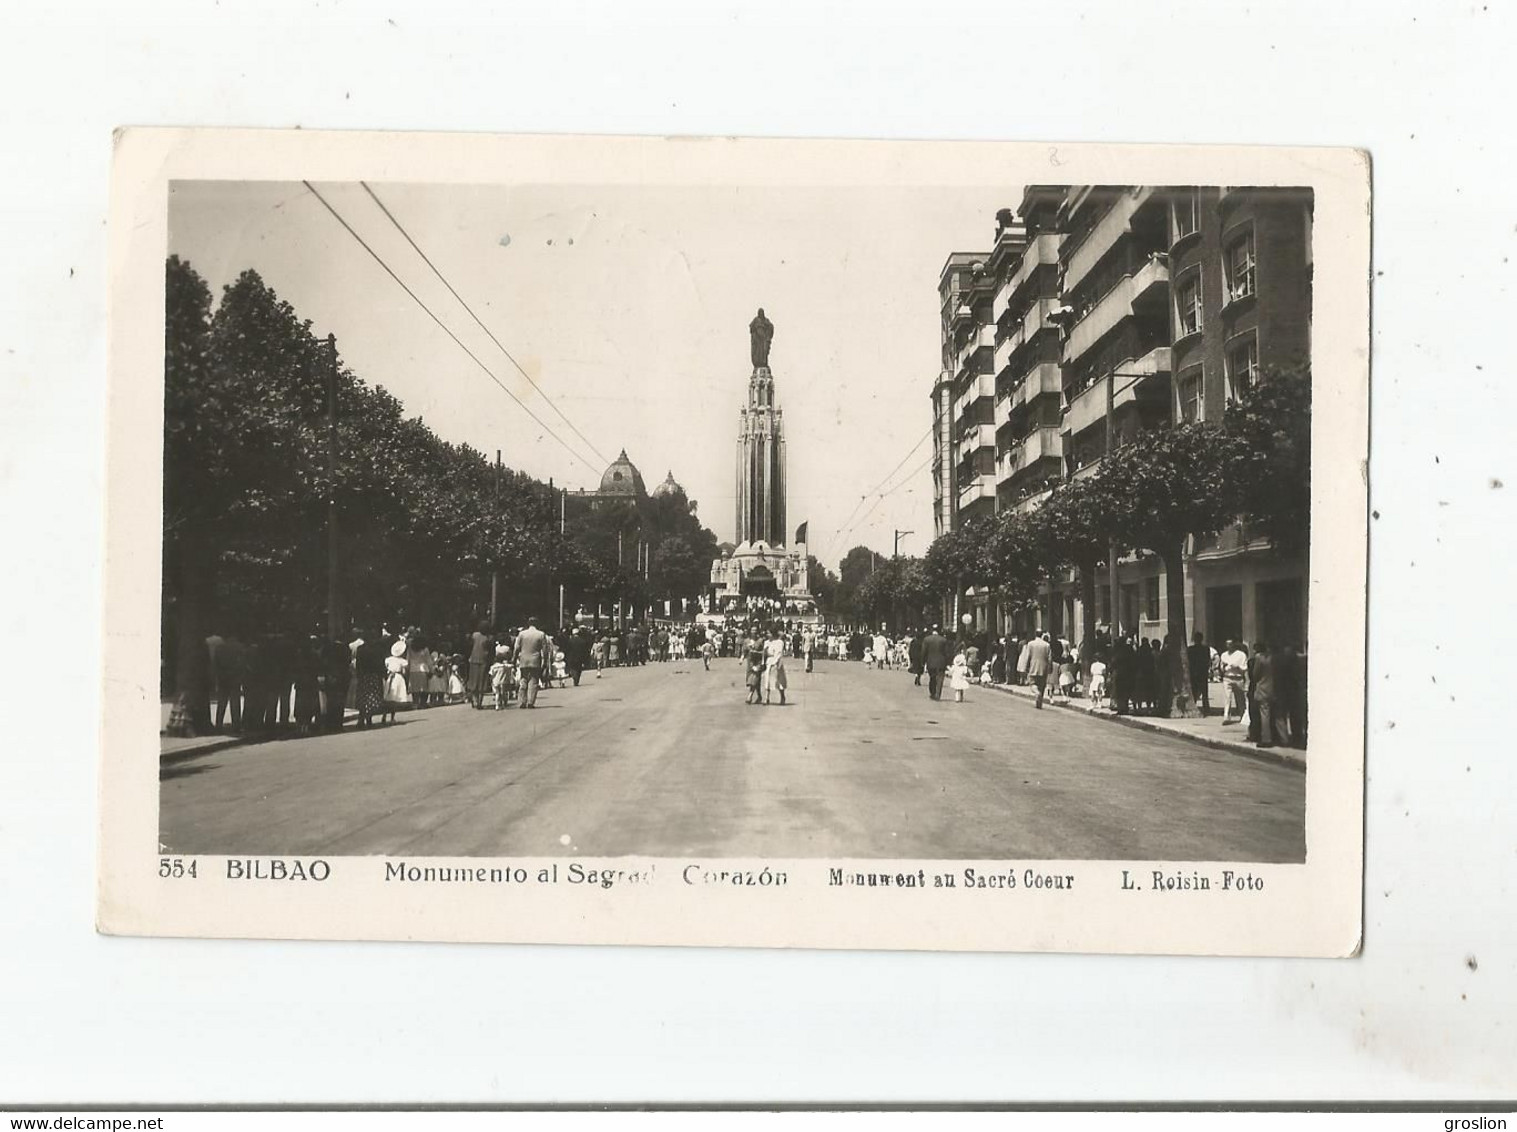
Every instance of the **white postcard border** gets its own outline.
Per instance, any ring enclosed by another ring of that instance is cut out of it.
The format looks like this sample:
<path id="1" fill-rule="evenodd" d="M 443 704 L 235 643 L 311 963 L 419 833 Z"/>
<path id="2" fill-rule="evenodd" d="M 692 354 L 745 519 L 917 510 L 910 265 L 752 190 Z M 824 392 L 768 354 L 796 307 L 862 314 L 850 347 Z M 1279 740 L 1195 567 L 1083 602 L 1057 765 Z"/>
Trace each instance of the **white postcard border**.
<path id="1" fill-rule="evenodd" d="M 117 935 L 1337 956 L 1356 953 L 1362 924 L 1369 361 L 1370 163 L 1364 153 L 1340 149 L 698 139 L 160 129 L 118 132 L 110 225 L 105 627 L 98 927 Z M 1056 180 L 1062 183 L 1309 185 L 1315 190 L 1312 360 L 1314 383 L 1310 570 L 1312 748 L 1306 772 L 1306 863 L 616 859 L 406 859 L 415 868 L 528 869 L 523 883 L 386 880 L 398 858 L 330 858 L 323 881 L 233 879 L 225 858 L 205 857 L 194 881 L 158 875 L 158 663 L 161 515 L 163 260 L 166 251 L 168 182 L 188 179 L 562 184 L 942 185 L 946 171 L 988 184 Z M 1224 869 L 1263 880 L 1263 890 L 1124 891 L 1122 870 L 1222 876 Z M 1015 875 L 1016 889 L 932 888 L 931 877 L 968 868 Z M 571 884 L 565 873 L 571 860 L 587 869 L 653 870 L 653 883 Z M 894 876 L 919 873 L 929 883 L 922 889 L 831 884 L 831 870 Z M 1021 878 L 1032 875 L 1074 876 L 1074 888 L 1029 890 Z M 561 868 L 558 881 L 536 880 L 539 869 Z"/>

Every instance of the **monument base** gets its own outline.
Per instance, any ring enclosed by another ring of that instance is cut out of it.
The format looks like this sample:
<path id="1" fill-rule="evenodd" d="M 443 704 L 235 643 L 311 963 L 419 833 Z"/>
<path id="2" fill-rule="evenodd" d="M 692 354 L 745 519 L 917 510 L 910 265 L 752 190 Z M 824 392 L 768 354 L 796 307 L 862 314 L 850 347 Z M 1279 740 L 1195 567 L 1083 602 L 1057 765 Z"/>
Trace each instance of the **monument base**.
<path id="1" fill-rule="evenodd" d="M 759 541 L 743 543 L 721 555 L 712 565 L 708 600 L 702 616 L 706 621 L 759 618 L 784 620 L 804 624 L 816 623 L 820 618 L 809 588 L 809 560 L 806 546 L 802 543 L 791 549 Z"/>

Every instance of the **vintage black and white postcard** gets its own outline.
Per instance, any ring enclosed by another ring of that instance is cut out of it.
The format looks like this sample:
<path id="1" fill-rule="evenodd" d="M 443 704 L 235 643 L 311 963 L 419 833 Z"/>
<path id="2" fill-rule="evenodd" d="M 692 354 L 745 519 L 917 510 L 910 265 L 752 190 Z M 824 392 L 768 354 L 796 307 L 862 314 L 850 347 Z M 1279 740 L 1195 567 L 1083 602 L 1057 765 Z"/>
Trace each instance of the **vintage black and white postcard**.
<path id="1" fill-rule="evenodd" d="M 1344 956 L 1360 945 L 1363 806 L 1370 188 L 1367 155 L 1332 149 L 134 130 L 118 134 L 112 220 L 107 599 L 99 927 L 112 933 L 208 936 Z"/>

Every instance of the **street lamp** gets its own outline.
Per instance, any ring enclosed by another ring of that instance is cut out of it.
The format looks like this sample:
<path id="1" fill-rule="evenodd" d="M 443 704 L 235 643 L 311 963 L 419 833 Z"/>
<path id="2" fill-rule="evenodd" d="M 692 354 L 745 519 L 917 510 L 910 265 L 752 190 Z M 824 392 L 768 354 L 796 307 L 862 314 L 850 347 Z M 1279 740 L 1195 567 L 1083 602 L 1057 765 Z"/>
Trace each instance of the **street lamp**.
<path id="1" fill-rule="evenodd" d="M 902 536 L 914 534 L 913 530 L 902 530 L 896 529 L 894 532 L 894 539 L 893 558 L 899 558 L 899 541 Z"/>

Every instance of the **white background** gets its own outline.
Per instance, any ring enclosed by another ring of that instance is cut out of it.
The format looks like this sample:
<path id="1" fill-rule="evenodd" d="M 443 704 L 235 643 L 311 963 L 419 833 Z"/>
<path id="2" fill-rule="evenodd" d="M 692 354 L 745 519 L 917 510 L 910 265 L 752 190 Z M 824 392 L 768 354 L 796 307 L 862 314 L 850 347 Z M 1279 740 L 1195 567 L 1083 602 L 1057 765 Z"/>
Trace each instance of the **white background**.
<path id="1" fill-rule="evenodd" d="M 0 1101 L 1073 1100 L 1479 1097 L 1517 1092 L 1517 907 L 1512 745 L 1500 720 L 1510 702 L 1514 369 L 1507 343 L 1517 231 L 1509 124 L 1516 22 L 1510 5 L 1144 4 L 944 5 L 616 4 L 80 3 L 7 12 L 0 53 L 7 158 L 0 182 L 0 519 L 0 627 L 8 662 L 0 738 Z M 93 932 L 107 181 L 111 128 L 124 124 L 1360 145 L 1374 155 L 1375 267 L 1368 828 L 1364 957 L 1345 962 L 205 942 L 98 938 Z"/>

